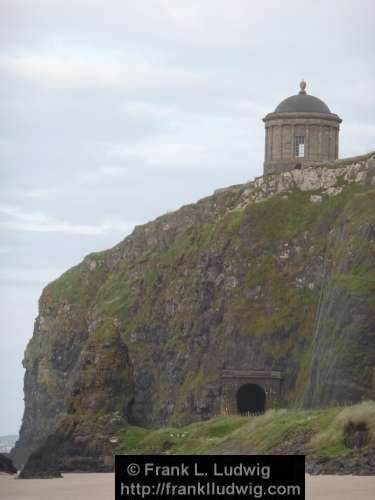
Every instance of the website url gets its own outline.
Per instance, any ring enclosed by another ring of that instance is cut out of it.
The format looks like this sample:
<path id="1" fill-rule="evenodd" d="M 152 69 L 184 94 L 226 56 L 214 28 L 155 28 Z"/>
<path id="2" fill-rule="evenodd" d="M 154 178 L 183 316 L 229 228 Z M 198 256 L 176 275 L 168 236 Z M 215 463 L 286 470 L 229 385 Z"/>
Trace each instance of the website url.
<path id="1" fill-rule="evenodd" d="M 152 496 L 161 496 L 165 495 L 182 496 L 208 496 L 212 495 L 225 496 L 242 496 L 245 498 L 259 499 L 268 496 L 280 496 L 299 497 L 301 494 L 301 488 L 297 485 L 266 485 L 249 483 L 244 485 L 238 485 L 233 482 L 226 485 L 221 485 L 214 482 L 199 482 L 195 484 L 187 485 L 180 485 L 169 482 L 160 482 L 155 485 L 146 485 L 134 482 L 127 484 L 121 482 L 121 496 L 137 496 L 141 498 L 146 498 Z"/>

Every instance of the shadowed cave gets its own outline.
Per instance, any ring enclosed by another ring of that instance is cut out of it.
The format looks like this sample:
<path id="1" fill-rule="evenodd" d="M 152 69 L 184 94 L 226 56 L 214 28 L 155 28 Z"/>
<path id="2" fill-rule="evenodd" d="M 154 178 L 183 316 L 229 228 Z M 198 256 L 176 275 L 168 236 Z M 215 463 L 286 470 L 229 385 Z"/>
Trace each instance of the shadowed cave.
<path id="1" fill-rule="evenodd" d="M 248 413 L 264 413 L 266 406 L 266 395 L 264 390 L 259 385 L 250 383 L 241 386 L 238 390 L 236 395 L 237 405 L 237 410 L 239 414 Z"/>

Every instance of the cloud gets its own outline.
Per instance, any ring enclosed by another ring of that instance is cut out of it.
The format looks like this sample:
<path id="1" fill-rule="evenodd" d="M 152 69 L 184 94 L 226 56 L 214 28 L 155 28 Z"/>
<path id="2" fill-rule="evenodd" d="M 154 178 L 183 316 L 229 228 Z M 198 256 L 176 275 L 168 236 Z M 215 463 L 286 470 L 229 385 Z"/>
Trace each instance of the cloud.
<path id="1" fill-rule="evenodd" d="M 147 61 L 123 60 L 110 61 L 106 60 L 92 60 L 79 57 L 59 55 L 30 54 L 18 56 L 4 56 L 0 58 L 0 70 L 13 72 L 22 77 L 37 79 L 47 84 L 57 87 L 74 87 L 85 88 L 94 86 L 105 87 L 117 87 L 123 89 L 133 89 L 142 90 L 171 87 L 185 88 L 195 86 L 201 81 L 199 74 L 180 68 L 158 66 Z"/>
<path id="2" fill-rule="evenodd" d="M 30 198 L 41 199 L 49 199 L 54 198 L 58 195 L 61 194 L 66 193 L 66 190 L 62 189 L 63 188 L 51 187 L 46 187 L 42 188 L 37 188 L 29 190 L 22 191 L 22 195 Z"/>
<path id="3" fill-rule="evenodd" d="M 129 231 L 132 226 L 119 220 L 105 222 L 98 224 L 82 224 L 63 221 L 57 219 L 41 212 L 29 212 L 19 207 L 2 205 L 0 208 L 0 216 L 3 216 L 0 220 L 0 227 L 8 230 L 19 231 L 57 233 L 62 233 L 91 236 L 97 236 L 115 230 Z"/>

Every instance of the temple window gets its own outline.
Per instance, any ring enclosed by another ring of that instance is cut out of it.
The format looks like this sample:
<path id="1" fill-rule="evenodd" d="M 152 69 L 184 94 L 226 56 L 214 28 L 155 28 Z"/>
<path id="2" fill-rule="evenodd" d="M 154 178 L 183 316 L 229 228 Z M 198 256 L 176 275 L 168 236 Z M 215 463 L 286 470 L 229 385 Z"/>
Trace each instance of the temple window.
<path id="1" fill-rule="evenodd" d="M 298 157 L 304 157 L 305 150 L 304 145 L 305 147 L 304 140 L 304 136 L 296 136 L 295 139 L 295 156 Z"/>

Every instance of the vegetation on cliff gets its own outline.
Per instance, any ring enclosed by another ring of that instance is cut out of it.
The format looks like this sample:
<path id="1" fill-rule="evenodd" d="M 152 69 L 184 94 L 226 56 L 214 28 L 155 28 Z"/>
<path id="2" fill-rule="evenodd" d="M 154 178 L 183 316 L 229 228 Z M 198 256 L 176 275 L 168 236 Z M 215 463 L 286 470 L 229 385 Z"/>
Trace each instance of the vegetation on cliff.
<path id="1" fill-rule="evenodd" d="M 242 416 L 222 416 L 176 428 L 170 427 L 154 429 L 129 426 L 118 434 L 119 442 L 116 452 L 120 454 L 155 454 L 166 452 L 173 454 L 190 453 L 194 454 L 211 453 L 273 453 L 277 452 L 304 453 L 313 456 L 335 457 L 348 455 L 353 449 L 375 449 L 375 401 L 367 401 L 353 406 L 343 407 L 334 407 L 312 410 L 290 410 L 286 409 L 270 410 L 262 415 L 250 417 Z"/>
<path id="2" fill-rule="evenodd" d="M 253 182 L 217 191 L 214 195 L 136 228 L 132 234 L 112 249 L 87 256 L 82 263 L 66 272 L 43 291 L 33 337 L 25 353 L 25 414 L 15 457 L 21 462 L 55 429 L 59 418 L 73 416 L 78 423 L 72 435 L 75 440 L 85 426 L 85 437 L 91 435 L 86 417 L 102 411 L 109 423 L 115 414 L 119 427 L 123 420 L 140 427 L 181 426 L 218 415 L 221 408 L 221 375 L 224 369 L 275 369 L 283 373 L 283 407 L 310 407 L 373 399 L 375 394 L 374 292 L 375 288 L 375 172 L 373 153 L 350 161 L 343 161 L 259 178 Z M 110 433 L 101 440 L 108 443 Z"/>

